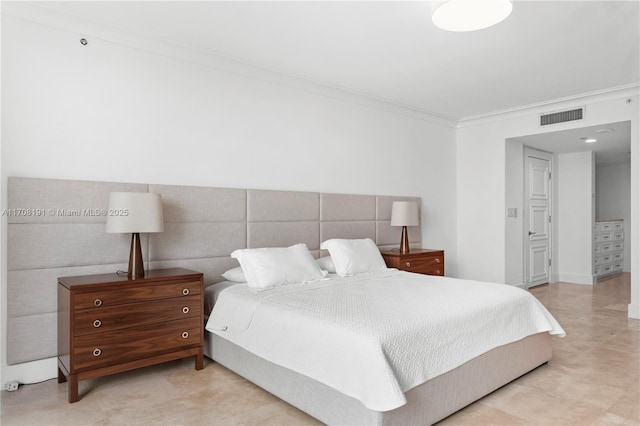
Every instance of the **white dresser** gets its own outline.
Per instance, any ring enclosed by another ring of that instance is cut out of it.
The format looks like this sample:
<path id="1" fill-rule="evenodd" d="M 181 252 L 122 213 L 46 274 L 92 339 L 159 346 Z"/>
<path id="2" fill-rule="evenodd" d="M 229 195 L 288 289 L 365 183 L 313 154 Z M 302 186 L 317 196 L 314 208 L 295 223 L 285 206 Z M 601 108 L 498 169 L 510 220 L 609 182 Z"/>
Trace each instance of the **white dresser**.
<path id="1" fill-rule="evenodd" d="M 616 220 L 597 220 L 594 224 L 594 231 L 593 236 L 594 240 L 593 249 L 593 275 L 599 278 L 618 272 L 622 272 L 624 263 L 623 248 L 624 250 L 624 228 L 622 219 Z"/>

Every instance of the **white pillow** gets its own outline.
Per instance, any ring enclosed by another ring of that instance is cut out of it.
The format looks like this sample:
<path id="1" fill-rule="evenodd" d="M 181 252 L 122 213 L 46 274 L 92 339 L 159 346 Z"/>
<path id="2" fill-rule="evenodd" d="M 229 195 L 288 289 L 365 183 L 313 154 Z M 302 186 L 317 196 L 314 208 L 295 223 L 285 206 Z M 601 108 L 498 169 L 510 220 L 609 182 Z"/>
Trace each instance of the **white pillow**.
<path id="1" fill-rule="evenodd" d="M 359 273 L 383 270 L 387 269 L 385 262 L 379 250 L 372 239 L 366 239 L 333 239 L 322 242 L 321 249 L 325 249 L 329 251 L 336 269 L 336 273 L 340 276 L 351 276 Z"/>
<path id="2" fill-rule="evenodd" d="M 336 273 L 336 270 L 334 262 L 332 260 L 331 256 L 325 256 L 320 258 L 316 259 L 316 261 L 321 269 L 326 271 L 330 273 Z"/>
<path id="3" fill-rule="evenodd" d="M 237 267 L 230 269 L 221 274 L 226 280 L 234 282 L 243 283 L 247 282 L 246 278 L 243 271 L 241 267 Z"/>
<path id="4" fill-rule="evenodd" d="M 271 248 L 243 249 L 232 251 L 231 256 L 239 261 L 250 288 L 261 290 L 281 285 L 295 283 L 314 281 L 320 279 L 324 276 L 319 266 L 303 242 L 286 248 Z"/>

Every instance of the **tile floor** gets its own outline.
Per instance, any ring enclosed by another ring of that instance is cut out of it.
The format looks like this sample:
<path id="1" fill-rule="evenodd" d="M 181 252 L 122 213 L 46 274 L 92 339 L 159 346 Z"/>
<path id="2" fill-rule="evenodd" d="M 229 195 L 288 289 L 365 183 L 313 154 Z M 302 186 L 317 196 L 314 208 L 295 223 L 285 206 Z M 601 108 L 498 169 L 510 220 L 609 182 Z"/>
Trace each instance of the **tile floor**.
<path id="1" fill-rule="evenodd" d="M 640 425 L 639 401 L 640 349 L 640 320 L 627 319 L 626 307 L 630 299 L 629 274 L 620 274 L 591 286 L 560 283 L 537 287 L 531 291 L 553 314 L 568 333 L 564 339 L 554 338 L 554 357 L 552 361 L 491 394 L 440 422 L 441 426 L 466 425 Z M 195 371 L 191 359 L 146 368 L 131 372 L 80 382 L 81 401 L 74 404 L 67 404 L 66 384 L 58 384 L 56 379 L 37 384 L 21 386 L 17 392 L 2 391 L 2 410 L 0 421 L 1 425 L 132 425 L 136 424 L 201 425 L 319 425 L 317 421 L 215 363 L 208 361 L 203 371 Z"/>

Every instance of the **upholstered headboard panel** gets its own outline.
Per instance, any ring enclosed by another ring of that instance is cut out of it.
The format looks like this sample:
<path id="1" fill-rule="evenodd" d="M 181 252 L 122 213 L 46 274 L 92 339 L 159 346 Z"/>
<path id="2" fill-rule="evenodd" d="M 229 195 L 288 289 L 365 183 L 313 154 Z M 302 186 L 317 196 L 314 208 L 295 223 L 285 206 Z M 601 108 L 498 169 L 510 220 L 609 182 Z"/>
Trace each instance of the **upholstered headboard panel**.
<path id="1" fill-rule="evenodd" d="M 8 214 L 7 297 L 7 363 L 12 364 L 57 356 L 57 277 L 111 272 L 127 268 L 130 235 L 104 233 L 106 216 L 95 212 L 107 207 L 110 192 L 120 191 L 161 193 L 163 201 L 165 228 L 163 233 L 141 235 L 146 268 L 183 267 L 203 272 L 206 285 L 222 280 L 220 273 L 238 264 L 229 255 L 234 249 L 283 246 L 304 242 L 315 256 L 320 256 L 320 242 L 330 238 L 372 238 L 381 249 L 397 247 L 400 239 L 400 229 L 390 226 L 391 206 L 393 201 L 414 200 L 421 204 L 421 199 L 414 197 L 403 197 L 200 187 L 24 178 L 10 177 L 8 181 Z M 420 246 L 421 233 L 418 225 L 409 229 L 410 243 L 415 246 Z"/>

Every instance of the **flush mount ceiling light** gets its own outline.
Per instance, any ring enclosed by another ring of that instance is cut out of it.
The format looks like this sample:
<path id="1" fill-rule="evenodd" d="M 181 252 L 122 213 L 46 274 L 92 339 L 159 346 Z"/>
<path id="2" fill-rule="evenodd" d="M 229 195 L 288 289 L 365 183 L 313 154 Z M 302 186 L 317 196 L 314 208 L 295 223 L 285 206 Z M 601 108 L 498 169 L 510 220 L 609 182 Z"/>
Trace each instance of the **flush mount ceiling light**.
<path id="1" fill-rule="evenodd" d="M 614 130 L 615 129 L 607 128 L 601 128 L 596 130 L 596 133 L 604 133 L 613 132 Z"/>
<path id="2" fill-rule="evenodd" d="M 478 30 L 489 27 L 498 23 L 507 18 L 510 14 L 512 10 L 512 0 L 446 0 L 444 1 L 431 1 L 432 13 L 432 19 L 435 25 L 440 28 L 449 31 L 461 32 Z"/>
<path id="3" fill-rule="evenodd" d="M 584 138 L 580 138 L 586 143 L 593 143 L 597 142 L 597 139 L 593 138 L 588 138 L 582 137 Z"/>

